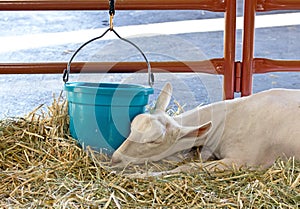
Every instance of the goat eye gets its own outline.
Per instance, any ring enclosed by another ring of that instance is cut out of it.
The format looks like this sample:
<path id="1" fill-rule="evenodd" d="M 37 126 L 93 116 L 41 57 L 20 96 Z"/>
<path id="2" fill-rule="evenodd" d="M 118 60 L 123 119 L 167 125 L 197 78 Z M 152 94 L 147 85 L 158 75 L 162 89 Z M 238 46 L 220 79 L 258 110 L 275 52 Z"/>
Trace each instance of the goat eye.
<path id="1" fill-rule="evenodd" d="M 153 144 L 151 145 L 160 144 L 160 141 L 156 140 L 151 140 L 153 141 L 148 141 L 147 144 Z"/>

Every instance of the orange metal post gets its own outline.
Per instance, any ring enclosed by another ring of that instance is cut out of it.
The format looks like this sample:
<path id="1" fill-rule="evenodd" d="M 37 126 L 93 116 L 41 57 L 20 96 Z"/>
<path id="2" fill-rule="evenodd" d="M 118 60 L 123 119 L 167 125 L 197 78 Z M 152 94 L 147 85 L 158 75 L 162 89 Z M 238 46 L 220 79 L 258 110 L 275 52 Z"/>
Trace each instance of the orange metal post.
<path id="1" fill-rule="evenodd" d="M 250 0 L 245 0 L 244 5 L 244 14 L 243 47 L 242 68 L 242 78 L 241 95 L 244 96 L 250 95 L 252 92 L 252 81 L 253 69 L 252 71 L 253 65 L 254 47 L 254 43 L 255 21 L 255 17 L 256 1 Z"/>
<path id="2" fill-rule="evenodd" d="M 234 97 L 235 71 L 235 45 L 236 23 L 236 0 L 227 0 L 226 3 L 225 22 L 224 43 L 224 95 L 224 99 L 233 99 Z"/>

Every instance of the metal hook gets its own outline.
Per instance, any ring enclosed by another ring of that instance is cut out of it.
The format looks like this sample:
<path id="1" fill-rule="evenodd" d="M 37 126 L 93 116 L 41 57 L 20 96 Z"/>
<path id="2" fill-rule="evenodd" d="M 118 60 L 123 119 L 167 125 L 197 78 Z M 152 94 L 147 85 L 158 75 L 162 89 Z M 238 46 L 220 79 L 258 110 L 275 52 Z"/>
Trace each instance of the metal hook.
<path id="1" fill-rule="evenodd" d="M 109 13 L 110 17 L 109 26 L 110 30 L 113 30 L 113 20 L 115 13 L 115 1 L 113 0 L 109 0 Z"/>
<path id="2" fill-rule="evenodd" d="M 110 15 L 109 28 L 112 32 L 113 29 L 113 21 L 114 15 Z"/>

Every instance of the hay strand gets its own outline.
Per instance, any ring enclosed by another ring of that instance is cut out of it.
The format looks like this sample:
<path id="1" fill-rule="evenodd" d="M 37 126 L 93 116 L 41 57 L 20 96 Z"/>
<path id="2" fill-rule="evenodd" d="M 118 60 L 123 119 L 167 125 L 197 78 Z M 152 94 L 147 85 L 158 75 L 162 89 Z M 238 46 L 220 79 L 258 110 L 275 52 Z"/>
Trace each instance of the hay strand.
<path id="1" fill-rule="evenodd" d="M 132 179 L 113 170 L 109 166 L 110 157 L 94 151 L 89 148 L 84 150 L 77 146 L 77 142 L 70 137 L 68 129 L 67 102 L 61 97 L 54 99 L 52 106 L 48 107 L 46 112 L 39 107 L 23 118 L 8 118 L 0 121 L 0 208 L 259 208 L 299 208 L 300 198 L 300 163 L 292 159 L 285 161 L 278 159 L 271 168 L 264 170 L 251 170 L 243 169 L 223 172 L 207 173 L 199 167 L 199 172 L 192 174 L 174 174 L 163 177 L 154 177 L 142 179 L 136 178 Z M 176 166 L 175 162 L 165 162 L 161 164 L 148 163 L 146 167 L 150 171 L 168 169 L 164 166 Z M 139 172 L 141 168 L 137 166 L 132 166 L 132 172 Z"/>

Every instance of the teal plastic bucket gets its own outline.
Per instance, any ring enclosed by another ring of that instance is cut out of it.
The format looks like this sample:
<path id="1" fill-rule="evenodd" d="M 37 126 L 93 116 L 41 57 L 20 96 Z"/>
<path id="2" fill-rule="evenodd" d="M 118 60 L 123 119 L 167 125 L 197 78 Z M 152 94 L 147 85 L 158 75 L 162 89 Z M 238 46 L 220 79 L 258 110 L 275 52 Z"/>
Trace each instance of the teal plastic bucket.
<path id="1" fill-rule="evenodd" d="M 154 76 L 151 70 L 150 64 L 147 58 L 140 48 L 132 42 L 122 37 L 112 28 L 108 28 L 102 35 L 89 40 L 81 45 L 74 53 L 70 59 L 63 74 L 63 80 L 65 83 L 65 89 L 67 95 L 70 123 L 69 127 L 71 136 L 76 139 L 84 147 L 89 146 L 94 149 L 110 154 L 116 150 L 124 141 L 128 137 L 130 130 L 130 124 L 134 117 L 137 115 L 145 112 L 145 107 L 148 102 L 150 93 L 151 95 L 155 91 L 151 88 L 154 83 Z M 107 32 L 112 32 L 120 39 L 131 45 L 138 50 L 147 63 L 148 75 L 148 83 L 150 87 L 146 87 L 141 85 L 109 83 L 68 82 L 72 61 L 80 50 L 88 44 L 103 37 Z"/>
<path id="2" fill-rule="evenodd" d="M 83 147 L 90 146 L 92 149 L 101 150 L 106 153 L 110 153 L 117 149 L 124 141 L 128 136 L 130 132 L 130 124 L 134 117 L 137 115 L 145 112 L 145 107 L 148 103 L 149 95 L 154 93 L 152 88 L 139 85 L 108 83 L 99 83 L 73 82 L 65 84 L 65 90 L 67 94 L 69 116 L 70 118 L 70 133 Z"/>

